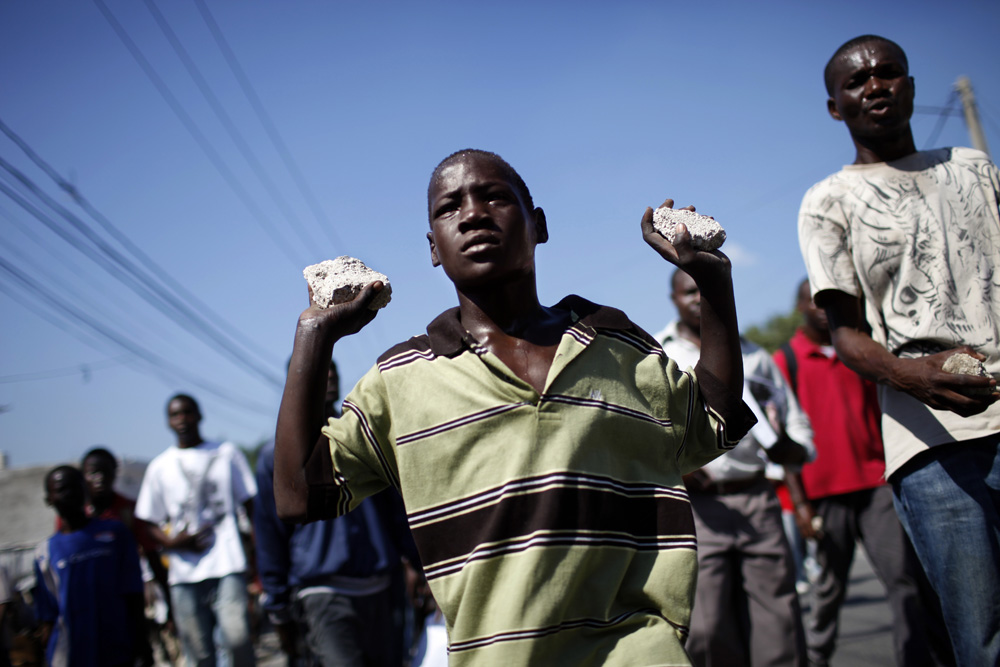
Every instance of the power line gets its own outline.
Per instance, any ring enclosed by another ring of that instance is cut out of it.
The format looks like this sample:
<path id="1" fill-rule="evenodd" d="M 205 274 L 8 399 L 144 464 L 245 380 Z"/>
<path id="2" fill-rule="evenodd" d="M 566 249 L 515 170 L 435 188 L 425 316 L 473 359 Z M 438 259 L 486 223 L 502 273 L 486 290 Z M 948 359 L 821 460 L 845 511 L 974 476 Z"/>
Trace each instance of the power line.
<path id="1" fill-rule="evenodd" d="M 25 297 L 13 290 L 10 286 L 0 282 L 0 290 L 29 310 L 58 329 L 81 341 L 95 349 L 103 349 L 102 343 L 92 336 L 78 328 L 74 329 L 69 322 L 57 318 L 42 307 L 38 300 Z"/>
<path id="2" fill-rule="evenodd" d="M 211 322 L 215 323 L 223 329 L 226 333 L 265 360 L 268 354 L 222 318 L 217 313 L 184 287 L 122 232 L 87 200 L 78 189 L 64 178 L 40 156 L 18 135 L 0 119 L 0 130 L 9 138 L 40 168 L 109 234 L 113 238 L 123 247 L 142 262 L 148 269 L 176 294 L 190 304 Z"/>
<path id="3" fill-rule="evenodd" d="M 991 107 L 989 110 L 985 105 L 986 100 L 985 100 L 980 97 L 978 107 L 981 118 L 987 122 L 994 132 L 1000 135 L 1000 125 L 993 115 Z"/>
<path id="4" fill-rule="evenodd" d="M 216 169 L 257 221 L 261 227 L 284 254 L 288 260 L 299 268 L 309 262 L 298 256 L 253 200 L 184 109 L 118 21 L 101 0 L 92 0 L 147 77 L 152 83 Z"/>
<path id="5" fill-rule="evenodd" d="M 105 242 L 82 221 L 51 198 L 28 178 L 0 156 L 0 166 L 16 178 L 36 196 L 71 224 L 78 232 L 99 250 L 93 249 L 83 244 L 18 194 L 0 182 L 0 190 L 69 243 L 114 275 L 118 280 L 141 296 L 158 310 L 180 324 L 186 324 L 185 331 L 200 332 L 200 337 L 235 362 L 260 377 L 273 386 L 282 387 L 283 381 L 269 369 L 250 358 L 221 333 L 216 330 L 196 313 L 144 273 L 142 269 Z"/>
<path id="6" fill-rule="evenodd" d="M 925 145 L 925 150 L 931 147 L 937 141 L 946 120 L 958 96 L 957 92 L 953 91 L 949 96 L 945 107 L 941 109 L 938 118 L 929 138 Z"/>
<path id="7" fill-rule="evenodd" d="M 96 362 L 85 362 L 72 366 L 49 370 L 0 376 L 0 384 L 5 384 L 26 382 L 78 375 L 83 375 L 85 380 L 89 379 L 89 375 L 94 371 L 112 367 L 123 363 L 127 358 L 123 356 L 116 358 L 108 359 Z"/>
<path id="8" fill-rule="evenodd" d="M 1000 123 L 994 120 L 992 116 L 987 113 L 983 112 L 981 107 L 981 116 L 986 120 L 995 133 L 1000 134 Z"/>
<path id="9" fill-rule="evenodd" d="M 314 251 L 316 247 L 315 241 L 310 238 L 298 217 L 290 207 L 278 188 L 267 174 L 258 158 L 233 122 L 231 117 L 212 90 L 197 65 L 186 50 L 153 0 L 143 0 L 154 19 L 219 120 L 266 190 L 288 221 L 308 252 Z"/>
<path id="10" fill-rule="evenodd" d="M 116 310 L 117 316 L 124 315 L 128 325 L 133 327 L 137 324 L 151 334 L 164 339 L 162 328 L 144 327 L 150 323 L 148 318 L 136 320 L 134 311 L 121 308 L 119 299 L 107 299 L 107 291 L 103 292 L 104 298 L 101 303 L 97 303 L 74 287 L 81 281 L 70 279 L 61 279 L 59 283 L 59 289 L 90 312 L 100 315 L 107 321 L 114 321 L 115 317 L 106 311 L 104 306 L 110 306 Z M 70 276 L 76 277 L 85 275 L 84 270 L 68 257 L 43 241 L 30 226 L 0 207 L 0 216 L 8 220 L 18 231 L 52 256 L 55 260 L 54 266 L 65 269 Z M 18 253 L 8 234 L 0 238 L 0 245 L 13 253 Z M 36 270 L 32 275 L 54 275 L 53 266 L 44 270 Z"/>
<path id="11" fill-rule="evenodd" d="M 0 190 L 79 251 L 85 254 L 169 318 L 182 325 L 185 330 L 200 337 L 225 355 L 274 386 L 282 387 L 283 381 L 269 369 L 247 356 L 208 323 L 144 273 L 142 269 L 105 242 L 82 221 L 51 198 L 28 178 L 0 156 L 0 166 L 14 176 L 36 196 L 67 221 L 97 249 L 85 245 L 19 195 L 0 182 Z"/>
<path id="12" fill-rule="evenodd" d="M 195 4 L 209 29 L 247 98 L 297 186 L 310 208 L 319 226 L 325 233 L 336 249 L 343 246 L 342 242 L 336 234 L 333 225 L 321 207 L 274 123 L 268 114 L 254 88 L 209 9 L 203 0 L 195 0 Z"/>
<path id="13" fill-rule="evenodd" d="M 914 105 L 913 109 L 915 114 L 933 115 L 938 114 L 954 116 L 962 116 L 962 111 L 954 108 L 952 104 L 948 104 L 950 105 L 945 107 L 928 105 Z"/>
<path id="14" fill-rule="evenodd" d="M 143 361 L 235 405 L 256 413 L 273 410 L 273 406 L 265 405 L 249 399 L 237 397 L 231 394 L 228 389 L 211 383 L 191 374 L 98 321 L 63 298 L 58 294 L 46 288 L 4 258 L 0 257 L 0 269 L 8 274 L 25 289 L 38 296 L 42 302 L 61 317 L 71 319 L 84 326 L 92 332 L 131 353 L 135 358 Z"/>

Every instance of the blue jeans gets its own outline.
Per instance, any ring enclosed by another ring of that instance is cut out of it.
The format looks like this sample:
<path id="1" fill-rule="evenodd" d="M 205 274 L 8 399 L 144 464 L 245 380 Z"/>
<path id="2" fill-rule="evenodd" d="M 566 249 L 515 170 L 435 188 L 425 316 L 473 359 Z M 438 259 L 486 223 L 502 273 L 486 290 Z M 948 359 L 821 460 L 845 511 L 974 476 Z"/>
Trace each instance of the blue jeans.
<path id="1" fill-rule="evenodd" d="M 911 460 L 892 476 L 896 509 L 930 581 L 940 598 L 943 613 L 958 665 L 993 667 L 1000 663 L 1000 433 L 986 438 L 934 447 Z"/>
<path id="2" fill-rule="evenodd" d="M 188 584 L 172 584 L 170 588 L 174 618 L 184 655 L 190 667 L 216 667 L 216 652 L 214 633 L 217 625 L 229 654 L 231 667 L 252 667 L 255 663 L 255 656 L 249 629 L 247 589 L 243 574 L 239 573 Z"/>

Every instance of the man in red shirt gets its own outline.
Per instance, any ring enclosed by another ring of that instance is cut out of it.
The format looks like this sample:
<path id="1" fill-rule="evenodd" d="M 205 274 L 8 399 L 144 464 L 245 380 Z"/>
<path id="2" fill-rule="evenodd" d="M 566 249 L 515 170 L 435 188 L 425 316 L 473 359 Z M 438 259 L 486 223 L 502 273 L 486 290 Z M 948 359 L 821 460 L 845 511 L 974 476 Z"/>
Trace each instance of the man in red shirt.
<path id="1" fill-rule="evenodd" d="M 95 447 L 87 452 L 81 461 L 81 470 L 87 483 L 89 502 L 85 509 L 89 517 L 119 520 L 130 529 L 140 548 L 140 554 L 146 557 L 156 580 L 163 588 L 166 594 L 166 571 L 161 561 L 159 547 L 150 537 L 147 524 L 134 516 L 135 501 L 118 493 L 114 489 L 118 466 L 117 459 L 110 451 L 102 447 Z"/>
<path id="2" fill-rule="evenodd" d="M 891 488 L 884 479 L 885 467 L 876 386 L 845 366 L 835 354 L 825 313 L 812 302 L 808 279 L 799 284 L 797 307 L 805 321 L 790 341 L 775 353 L 775 359 L 813 425 L 816 459 L 802 467 L 801 481 L 808 500 L 796 505 L 796 518 L 806 534 L 814 516 L 822 516 L 822 529 L 818 537 L 817 560 L 821 570 L 811 589 L 811 603 L 806 616 L 806 632 L 810 665 L 827 666 L 835 648 L 840 609 L 845 597 L 850 569 L 857 541 L 861 541 L 872 565 L 886 589 L 893 618 L 893 639 L 897 665 L 950 664 L 950 649 L 941 631 L 933 626 L 931 611 L 938 603 L 926 585 L 919 563 L 895 513 Z"/>

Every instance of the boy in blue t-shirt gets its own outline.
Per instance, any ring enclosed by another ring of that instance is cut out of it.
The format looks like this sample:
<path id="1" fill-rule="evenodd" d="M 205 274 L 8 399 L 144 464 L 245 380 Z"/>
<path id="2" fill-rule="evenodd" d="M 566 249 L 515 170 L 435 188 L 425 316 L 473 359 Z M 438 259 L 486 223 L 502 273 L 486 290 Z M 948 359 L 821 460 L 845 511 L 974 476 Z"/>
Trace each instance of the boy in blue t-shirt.
<path id="1" fill-rule="evenodd" d="M 50 471 L 45 480 L 46 502 L 56 510 L 62 520 L 60 529 L 37 548 L 35 560 L 36 592 L 36 611 L 47 647 L 47 660 L 50 665 L 71 667 L 97 665 L 113 667 L 137 664 L 152 665 L 151 649 L 143 631 L 143 585 L 135 542 L 128 528 L 119 521 L 89 518 L 86 513 L 86 484 L 82 472 L 70 466 L 61 466 Z"/>

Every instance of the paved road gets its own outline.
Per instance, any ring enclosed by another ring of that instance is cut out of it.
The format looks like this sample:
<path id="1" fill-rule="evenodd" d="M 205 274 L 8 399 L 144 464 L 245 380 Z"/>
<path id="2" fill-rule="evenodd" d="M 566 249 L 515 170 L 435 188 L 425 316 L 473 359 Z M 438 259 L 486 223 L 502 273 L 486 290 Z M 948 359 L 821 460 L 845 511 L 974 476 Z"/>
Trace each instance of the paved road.
<path id="1" fill-rule="evenodd" d="M 832 661 L 832 667 L 882 667 L 894 665 L 891 635 L 891 613 L 885 597 L 883 588 L 864 554 L 863 549 L 859 547 L 852 568 L 847 599 L 842 610 L 840 632 L 837 648 Z"/>

